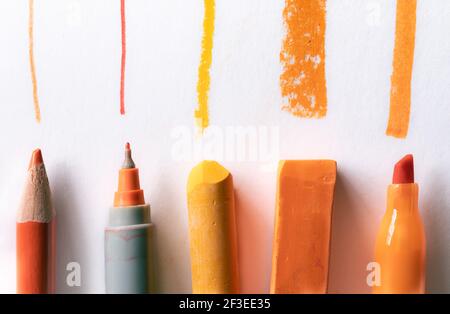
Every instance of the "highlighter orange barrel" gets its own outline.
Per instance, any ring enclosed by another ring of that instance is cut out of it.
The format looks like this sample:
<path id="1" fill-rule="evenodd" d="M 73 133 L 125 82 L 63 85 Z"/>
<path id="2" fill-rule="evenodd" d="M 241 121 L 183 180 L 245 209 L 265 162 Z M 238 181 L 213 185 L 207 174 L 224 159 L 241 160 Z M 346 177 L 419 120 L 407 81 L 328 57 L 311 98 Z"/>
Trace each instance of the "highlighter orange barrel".
<path id="1" fill-rule="evenodd" d="M 29 166 L 28 175 L 17 218 L 16 231 L 17 271 L 17 293 L 24 294 L 42 294 L 54 292 L 55 242 L 55 212 L 52 205 L 49 184 L 41 152 L 38 148 L 33 152 Z"/>
<path id="2" fill-rule="evenodd" d="M 387 210 L 382 220 L 376 241 L 375 260 L 379 265 L 381 279 L 378 285 L 373 286 L 373 293 L 396 294 L 416 294 L 425 292 L 425 257 L 426 245 L 424 228 L 418 206 L 418 184 L 414 182 L 414 167 L 412 155 L 407 155 L 395 165 L 393 179 L 393 183 L 388 187 Z"/>

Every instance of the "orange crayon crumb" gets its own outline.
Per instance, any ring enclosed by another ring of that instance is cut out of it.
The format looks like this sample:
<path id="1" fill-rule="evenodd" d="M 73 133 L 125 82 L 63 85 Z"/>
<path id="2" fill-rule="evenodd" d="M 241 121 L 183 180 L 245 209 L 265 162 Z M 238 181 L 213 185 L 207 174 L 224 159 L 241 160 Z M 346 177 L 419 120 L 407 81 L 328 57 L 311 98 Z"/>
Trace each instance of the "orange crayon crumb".
<path id="1" fill-rule="evenodd" d="M 416 0 L 397 0 L 396 19 L 396 26 L 395 41 L 393 61 L 393 70 L 391 78 L 390 109 L 388 125 L 385 134 L 399 138 L 404 138 L 407 136 L 409 124 L 411 93 L 411 83 L 415 41 L 416 15 Z"/>
<path id="2" fill-rule="evenodd" d="M 327 112 L 327 103 L 325 69 L 325 54 L 326 0 L 311 0 L 307 1 L 299 0 L 285 0 L 285 7 L 283 11 L 283 16 L 286 33 L 283 43 L 280 58 L 283 68 L 280 78 L 280 86 L 283 99 L 283 103 L 282 108 L 296 116 L 310 118 L 320 118 L 325 116 Z"/>

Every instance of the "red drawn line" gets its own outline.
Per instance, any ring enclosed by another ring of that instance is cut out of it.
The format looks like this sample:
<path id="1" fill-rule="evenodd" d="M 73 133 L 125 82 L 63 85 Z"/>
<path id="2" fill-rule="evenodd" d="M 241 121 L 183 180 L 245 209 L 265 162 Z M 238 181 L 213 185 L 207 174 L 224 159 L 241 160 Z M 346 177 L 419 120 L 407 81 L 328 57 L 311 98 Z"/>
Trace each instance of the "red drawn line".
<path id="1" fill-rule="evenodd" d="M 121 67 L 120 90 L 120 112 L 123 116 L 125 113 L 124 88 L 125 78 L 125 72 L 126 50 L 126 31 L 125 8 L 125 0 L 121 0 L 121 55 Z"/>

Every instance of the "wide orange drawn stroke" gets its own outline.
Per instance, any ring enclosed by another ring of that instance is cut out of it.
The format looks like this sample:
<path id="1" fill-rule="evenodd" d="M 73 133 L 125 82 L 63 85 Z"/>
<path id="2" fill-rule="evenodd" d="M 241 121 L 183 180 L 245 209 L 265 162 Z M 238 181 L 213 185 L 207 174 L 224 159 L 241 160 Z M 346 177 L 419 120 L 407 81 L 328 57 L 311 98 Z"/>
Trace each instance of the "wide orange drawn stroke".
<path id="1" fill-rule="evenodd" d="M 327 112 L 327 96 L 325 72 L 325 40 L 326 18 L 326 0 L 285 0 L 285 7 L 283 11 L 283 16 L 286 33 L 284 38 L 280 55 L 280 59 L 283 69 L 280 79 L 280 85 L 283 102 L 282 108 L 296 116 L 308 118 L 320 118 L 325 116 Z"/>

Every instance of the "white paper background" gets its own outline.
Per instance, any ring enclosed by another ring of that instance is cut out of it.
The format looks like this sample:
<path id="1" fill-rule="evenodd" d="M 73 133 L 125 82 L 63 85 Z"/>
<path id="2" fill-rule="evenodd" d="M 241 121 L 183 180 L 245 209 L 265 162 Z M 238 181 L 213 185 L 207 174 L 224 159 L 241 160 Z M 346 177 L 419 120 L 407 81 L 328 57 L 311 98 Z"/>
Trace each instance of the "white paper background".
<path id="1" fill-rule="evenodd" d="M 203 2 L 199 0 L 128 0 L 126 4 L 127 25 L 126 116 L 119 116 L 120 43 L 120 1 L 80 0 L 35 0 L 35 57 L 43 123 L 36 124 L 34 117 L 28 55 L 27 1 L 1 0 L 0 5 L 0 141 L 2 148 L 0 156 L 0 292 L 15 292 L 15 215 L 31 152 L 36 147 L 42 147 L 58 217 L 58 291 L 68 293 L 103 293 L 103 230 L 116 187 L 117 171 L 121 163 L 124 143 L 130 141 L 134 149 L 135 160 L 141 171 L 141 182 L 152 208 L 152 219 L 156 226 L 157 274 L 160 292 L 191 292 L 185 185 L 189 171 L 199 158 L 188 145 L 180 155 L 179 132 L 188 129 L 193 144 L 199 142 L 193 131 L 193 112 L 196 105 L 196 83 L 202 31 Z M 335 200 L 329 290 L 334 293 L 369 292 L 366 282 L 366 264 L 371 261 L 376 231 L 385 208 L 385 196 L 394 161 L 412 151 L 416 162 L 416 179 L 420 186 L 420 203 L 427 233 L 427 287 L 429 292 L 450 292 L 450 147 L 448 137 L 450 126 L 450 2 L 445 0 L 418 0 L 416 44 L 412 89 L 412 107 L 410 129 L 407 139 L 401 140 L 385 136 L 389 105 L 389 94 L 395 19 L 395 1 L 369 0 L 329 0 L 327 8 L 326 65 L 329 110 L 326 118 L 319 120 L 298 119 L 280 110 L 281 101 L 278 80 L 281 68 L 278 59 L 283 31 L 282 22 L 283 0 L 217 0 L 210 100 L 210 116 L 213 126 L 202 140 L 220 144 L 211 153 L 233 173 L 237 198 L 240 264 L 243 292 L 268 292 L 270 272 L 276 173 L 263 155 L 257 154 L 256 161 L 247 156 L 240 160 L 235 154 L 239 145 L 231 145 L 231 157 L 221 153 L 221 137 L 241 126 L 254 131 L 266 128 L 275 139 L 268 147 L 279 154 L 270 159 L 331 158 L 337 160 L 339 171 Z M 80 263 L 82 272 L 81 287 L 69 287 L 65 284 L 66 264 L 73 261 Z M 257 140 L 264 142 L 268 138 L 257 132 Z"/>

